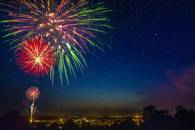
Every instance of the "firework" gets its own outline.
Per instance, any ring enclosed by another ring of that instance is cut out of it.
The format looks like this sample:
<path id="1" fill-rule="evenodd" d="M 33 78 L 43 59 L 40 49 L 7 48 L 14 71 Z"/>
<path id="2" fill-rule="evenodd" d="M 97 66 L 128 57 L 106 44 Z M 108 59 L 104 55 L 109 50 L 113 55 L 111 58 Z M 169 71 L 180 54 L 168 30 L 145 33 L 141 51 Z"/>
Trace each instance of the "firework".
<path id="1" fill-rule="evenodd" d="M 36 87 L 32 87 L 28 88 L 28 90 L 26 91 L 26 95 L 27 99 L 33 101 L 34 99 L 34 101 L 39 97 L 40 93 L 39 89 Z"/>
<path id="2" fill-rule="evenodd" d="M 36 37 L 26 41 L 24 41 L 18 49 L 17 52 L 17 57 L 18 55 L 17 61 L 21 68 L 27 73 L 32 74 L 37 76 L 42 75 L 49 73 L 52 69 L 55 63 L 55 57 L 54 52 L 52 48 L 49 44 L 45 43 L 41 37 Z"/>
<path id="3" fill-rule="evenodd" d="M 8 5 L 2 4 L 4 11 L 9 13 L 6 19 L 0 21 L 0 23 L 4 25 L 5 29 L 4 32 L 9 32 L 2 37 L 9 38 L 10 42 L 14 48 L 18 47 L 21 40 L 27 40 L 33 38 L 31 37 L 39 36 L 43 37 L 43 39 L 53 46 L 56 55 L 57 61 L 57 65 L 59 73 L 59 76 L 62 82 L 63 76 L 65 76 L 68 82 L 68 73 L 75 75 L 75 68 L 79 70 L 83 70 L 86 65 L 86 63 L 83 55 L 88 51 L 89 46 L 101 48 L 101 45 L 99 41 L 97 41 L 96 34 L 99 33 L 106 33 L 104 30 L 112 27 L 108 24 L 110 20 L 102 15 L 111 11 L 105 7 L 102 3 L 97 3 L 96 6 L 90 7 L 87 0 L 78 0 L 74 1 L 68 0 L 17 0 Z M 54 69 L 51 72 L 51 77 L 53 80 L 54 73 Z"/>
<path id="4" fill-rule="evenodd" d="M 28 90 L 26 91 L 26 95 L 27 99 L 32 101 L 32 103 L 30 107 L 30 117 L 29 122 L 32 123 L 34 119 L 35 111 L 36 113 L 35 104 L 35 100 L 39 97 L 40 93 L 39 89 L 36 87 L 32 87 L 28 88 Z"/>

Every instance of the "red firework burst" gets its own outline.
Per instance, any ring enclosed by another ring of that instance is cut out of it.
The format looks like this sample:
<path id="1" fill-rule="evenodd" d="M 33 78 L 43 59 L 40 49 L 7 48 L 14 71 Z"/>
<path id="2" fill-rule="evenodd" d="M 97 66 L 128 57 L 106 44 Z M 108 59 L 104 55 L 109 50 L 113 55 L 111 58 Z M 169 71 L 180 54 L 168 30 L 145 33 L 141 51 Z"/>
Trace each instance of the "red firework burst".
<path id="1" fill-rule="evenodd" d="M 28 88 L 28 90 L 26 92 L 26 96 L 28 100 L 33 100 L 34 101 L 39 97 L 40 93 L 39 89 L 36 87 L 32 87 Z"/>
<path id="2" fill-rule="evenodd" d="M 51 46 L 45 42 L 43 40 L 41 37 L 40 37 L 31 38 L 31 39 L 27 41 L 24 41 L 20 47 L 19 47 L 17 55 L 18 56 L 17 61 L 22 70 L 27 73 L 29 74 L 36 75 L 36 76 L 48 74 L 48 73 L 53 67 L 55 63 L 55 59 L 54 52 Z"/>

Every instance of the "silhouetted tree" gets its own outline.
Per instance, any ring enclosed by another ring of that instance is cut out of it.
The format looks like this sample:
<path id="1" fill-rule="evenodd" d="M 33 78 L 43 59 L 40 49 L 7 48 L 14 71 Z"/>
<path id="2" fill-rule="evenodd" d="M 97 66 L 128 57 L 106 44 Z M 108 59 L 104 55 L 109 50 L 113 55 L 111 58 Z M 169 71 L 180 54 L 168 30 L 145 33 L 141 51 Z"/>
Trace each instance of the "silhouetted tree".
<path id="1" fill-rule="evenodd" d="M 149 106 L 145 106 L 143 112 L 144 121 L 145 120 L 152 119 L 155 115 L 157 111 L 156 107 L 153 105 L 147 105 Z"/>
<path id="2" fill-rule="evenodd" d="M 174 126 L 172 124 L 172 120 L 171 116 L 168 115 L 168 111 L 166 110 L 157 110 L 155 106 L 154 105 L 150 105 L 145 107 L 144 106 L 143 115 L 144 120 L 143 129 L 146 130 L 173 130 Z"/>
<path id="3" fill-rule="evenodd" d="M 184 130 L 182 129 L 191 130 L 195 130 L 195 111 L 191 110 L 189 110 L 185 108 L 182 106 L 177 106 L 176 109 L 175 120 L 175 124 L 177 125 L 175 125 L 178 130 Z"/>

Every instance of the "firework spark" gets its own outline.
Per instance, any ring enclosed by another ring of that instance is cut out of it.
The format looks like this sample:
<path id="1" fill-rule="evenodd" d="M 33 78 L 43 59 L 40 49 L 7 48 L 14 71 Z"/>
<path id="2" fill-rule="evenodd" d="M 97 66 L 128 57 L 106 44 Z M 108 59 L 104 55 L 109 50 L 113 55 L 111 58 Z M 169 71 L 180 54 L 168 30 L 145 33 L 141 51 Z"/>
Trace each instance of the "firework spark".
<path id="1" fill-rule="evenodd" d="M 97 41 L 96 34 L 99 33 L 106 33 L 104 30 L 107 28 L 112 28 L 109 24 L 109 19 L 102 16 L 106 13 L 112 11 L 105 7 L 101 2 L 92 7 L 88 7 L 89 4 L 87 0 L 77 0 L 73 2 L 73 0 L 23 0 L 16 0 L 11 4 L 8 5 L 4 4 L 1 5 L 5 8 L 3 10 L 8 13 L 7 19 L 1 20 L 0 19 L 0 23 L 4 25 L 5 29 L 4 32 L 9 32 L 2 37 L 9 38 L 11 44 L 13 44 L 14 48 L 18 47 L 20 42 L 24 39 L 27 40 L 33 37 L 38 36 L 42 36 L 44 40 L 53 46 L 56 55 L 59 74 L 60 79 L 62 80 L 64 74 L 68 82 L 68 73 L 75 75 L 75 69 L 83 70 L 86 64 L 83 54 L 88 52 L 89 45 L 95 47 L 101 48 L 101 45 L 99 41 Z M 53 80 L 54 73 L 54 69 L 51 73 L 51 77 Z"/>
<path id="2" fill-rule="evenodd" d="M 22 69 L 23 70 L 27 73 L 32 74 L 37 76 L 42 75 L 49 73 L 52 69 L 55 63 L 55 57 L 53 49 L 51 48 L 49 44 L 45 43 L 41 37 L 35 37 L 37 38 L 33 38 L 28 41 L 24 41 L 22 45 L 18 48 L 17 53 L 18 56 L 17 61 Z"/>

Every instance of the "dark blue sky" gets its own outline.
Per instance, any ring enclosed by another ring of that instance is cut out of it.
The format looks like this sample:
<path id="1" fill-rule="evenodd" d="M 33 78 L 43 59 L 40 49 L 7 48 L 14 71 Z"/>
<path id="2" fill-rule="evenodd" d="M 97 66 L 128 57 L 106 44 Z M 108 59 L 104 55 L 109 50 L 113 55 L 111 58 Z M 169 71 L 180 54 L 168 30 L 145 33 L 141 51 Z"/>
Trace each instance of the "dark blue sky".
<path id="1" fill-rule="evenodd" d="M 23 109 L 21 101 L 25 101 L 25 91 L 30 86 L 36 86 L 40 88 L 41 94 L 37 102 L 38 109 L 42 113 L 65 113 L 71 109 L 77 111 L 82 108 L 87 110 L 92 109 L 115 109 L 123 111 L 126 109 L 140 109 L 146 104 L 153 103 L 162 107 L 177 105 L 181 103 L 190 107 L 195 107 L 194 101 L 190 102 L 187 97 L 194 97 L 195 94 L 189 93 L 185 93 L 186 101 L 170 98 L 159 98 L 158 94 L 165 97 L 168 95 L 161 86 L 166 86 L 165 88 L 179 95 L 172 95 L 175 97 L 181 95 L 183 91 L 178 86 L 182 85 L 188 89 L 188 91 L 195 89 L 187 86 L 189 81 L 192 87 L 191 79 L 182 78 L 189 74 L 193 78 L 195 75 L 190 73 L 194 70 L 195 48 L 195 0 L 105 0 L 98 1 L 104 1 L 107 6 L 113 10 L 110 16 L 114 30 L 110 30 L 107 35 L 97 37 L 105 44 L 109 44 L 112 48 L 104 47 L 105 53 L 98 50 L 91 50 L 91 53 L 86 56 L 86 60 L 88 65 L 83 74 L 77 72 L 77 78 L 71 77 L 69 86 L 65 85 L 61 86 L 60 81 L 56 80 L 53 87 L 48 77 L 40 78 L 34 78 L 25 74 L 19 69 L 14 60 L 9 60 L 14 58 L 14 53 L 7 53 L 9 46 L 2 42 L 0 45 L 0 84 L 0 93 L 1 113 L 14 109 Z M 165 101 L 172 100 L 169 104 L 155 103 Z M 172 79 L 169 72 L 174 73 L 174 82 Z M 178 84 L 180 78 L 183 82 L 179 85 Z M 186 72 L 186 68 L 191 72 Z M 163 90 L 163 94 L 158 92 Z M 173 104 L 176 100 L 178 104 Z"/>

